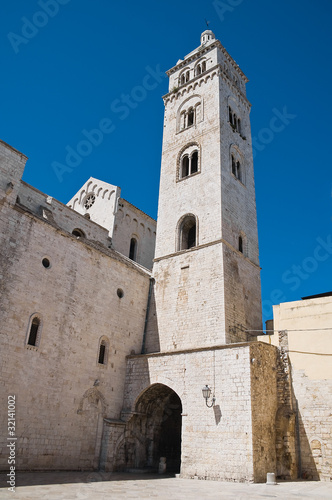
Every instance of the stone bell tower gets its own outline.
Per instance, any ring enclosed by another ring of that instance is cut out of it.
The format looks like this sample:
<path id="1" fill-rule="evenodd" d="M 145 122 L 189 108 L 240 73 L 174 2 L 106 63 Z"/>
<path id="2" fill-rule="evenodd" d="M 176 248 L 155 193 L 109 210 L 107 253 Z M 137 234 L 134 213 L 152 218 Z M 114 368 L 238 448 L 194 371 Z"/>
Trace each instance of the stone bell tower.
<path id="1" fill-rule="evenodd" d="M 151 352 L 156 343 L 151 336 L 157 336 L 161 352 L 219 345 L 251 340 L 250 331 L 261 329 L 261 295 L 254 179 L 250 122 L 250 104 L 246 97 L 246 76 L 209 29 L 201 35 L 201 44 L 166 73 L 169 77 L 169 92 L 164 96 L 165 114 L 155 259 L 153 271 L 155 282 L 155 333 L 149 328 L 150 341 L 147 337 L 146 351 Z"/>

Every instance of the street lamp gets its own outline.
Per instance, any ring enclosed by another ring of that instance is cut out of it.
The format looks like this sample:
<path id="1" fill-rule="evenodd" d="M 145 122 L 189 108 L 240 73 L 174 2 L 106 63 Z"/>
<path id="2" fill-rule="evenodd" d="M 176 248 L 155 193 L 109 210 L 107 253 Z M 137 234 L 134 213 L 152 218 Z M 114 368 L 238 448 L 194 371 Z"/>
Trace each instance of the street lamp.
<path id="1" fill-rule="evenodd" d="M 211 394 L 211 388 L 207 385 L 205 385 L 202 389 L 203 397 L 205 398 L 206 406 L 210 408 L 213 407 L 216 399 L 214 395 L 213 395 L 211 404 L 208 404 L 208 399 L 210 398 Z"/>

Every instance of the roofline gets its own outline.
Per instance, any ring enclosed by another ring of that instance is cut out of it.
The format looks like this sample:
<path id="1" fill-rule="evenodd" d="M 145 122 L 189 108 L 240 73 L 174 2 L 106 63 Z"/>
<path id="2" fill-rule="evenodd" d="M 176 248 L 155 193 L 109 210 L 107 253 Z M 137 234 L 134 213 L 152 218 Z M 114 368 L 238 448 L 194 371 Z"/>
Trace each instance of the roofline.
<path id="1" fill-rule="evenodd" d="M 147 214 L 143 211 L 131 203 L 129 202 L 125 199 L 121 197 L 119 200 L 120 201 L 125 202 L 132 207 L 156 223 L 157 221 L 149 215 Z"/>
<path id="2" fill-rule="evenodd" d="M 26 158 L 24 159 L 28 160 L 28 156 L 27 156 L 7 143 L 4 141 L 0 139 L 0 143 L 3 145 L 8 149 L 9 149 L 15 153 L 21 155 L 19 156 Z"/>
<path id="3" fill-rule="evenodd" d="M 212 49 L 216 47 L 222 50 L 222 51 L 226 57 L 231 63 L 237 71 L 239 71 L 241 75 L 245 81 L 246 84 L 249 80 L 239 66 L 224 47 L 218 39 L 216 41 L 207 46 L 201 46 L 194 50 L 194 54 L 190 57 L 186 58 L 176 65 L 171 68 L 165 73 L 169 76 L 180 69 Z"/>

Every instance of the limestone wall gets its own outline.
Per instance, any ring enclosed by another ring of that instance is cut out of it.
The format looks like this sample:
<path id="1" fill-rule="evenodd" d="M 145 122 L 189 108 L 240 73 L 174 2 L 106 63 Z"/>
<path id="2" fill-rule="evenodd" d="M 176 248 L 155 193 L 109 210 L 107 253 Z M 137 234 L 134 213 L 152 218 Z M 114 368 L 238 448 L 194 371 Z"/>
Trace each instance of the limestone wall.
<path id="1" fill-rule="evenodd" d="M 130 243 L 132 238 L 136 240 L 135 260 L 148 269 L 152 269 L 152 265 L 155 251 L 156 225 L 156 221 L 146 214 L 125 200 L 120 198 L 118 204 L 118 209 L 115 215 L 114 230 L 112 240 L 112 247 L 125 256 L 129 257 Z"/>
<path id="2" fill-rule="evenodd" d="M 22 469 L 88 469 L 98 466 L 104 417 L 119 418 L 121 409 L 125 374 L 125 357 L 133 351 L 140 352 L 149 282 L 149 273 L 119 254 L 93 242 L 73 237 L 71 233 L 57 227 L 18 205 L 13 207 L 4 200 L 0 207 L 0 259 L 1 279 L 0 286 L 1 398 L 0 434 L 3 448 L 7 441 L 7 395 L 16 395 L 17 468 Z M 35 314 L 41 321 L 37 346 L 27 345 L 30 321 Z M 105 339 L 107 349 L 105 365 L 98 363 L 100 339 Z M 8 470 L 7 456 L 5 451 L 1 456 L 0 468 Z M 50 266 L 46 269 L 41 262 L 44 257 L 49 258 Z M 62 215 L 73 211 L 64 206 Z M 56 220 L 62 208 L 57 205 Z M 119 298 L 117 289 L 122 289 L 123 297 Z M 93 227 L 93 222 L 85 221 Z M 78 219 L 84 218 L 76 213 Z"/>
<path id="3" fill-rule="evenodd" d="M 155 330 L 149 325 L 147 347 L 159 345 L 161 352 L 223 344 L 225 340 L 224 291 L 222 253 L 222 244 L 199 248 L 193 248 L 189 250 L 155 262 L 154 271 L 155 284 L 154 288 L 155 298 L 155 308 L 153 319 L 153 325 L 157 324 L 159 329 Z M 215 262 L 219 262 L 219 266 L 215 266 Z"/>
<path id="4" fill-rule="evenodd" d="M 105 249 L 109 247 L 111 243 L 107 229 L 89 219 L 53 198 L 45 194 L 22 181 L 18 193 L 18 205 L 20 205 L 47 223 L 57 228 L 65 231 L 71 234 L 75 229 L 81 231 L 84 239 L 100 243 Z"/>
<path id="5" fill-rule="evenodd" d="M 3 202 L 6 198 L 7 203 L 15 203 L 18 193 L 27 157 L 4 142 L 0 140 L 0 197 Z"/>
<path id="6" fill-rule="evenodd" d="M 273 424 L 275 416 L 276 373 L 273 369 L 272 362 L 276 354 L 272 346 L 248 344 L 239 344 L 232 346 L 225 346 L 213 349 L 200 349 L 184 352 L 128 357 L 123 416 L 129 428 L 142 394 L 154 384 L 162 384 L 172 389 L 180 397 L 182 405 L 182 435 L 181 476 L 191 478 L 245 481 L 266 481 L 266 472 L 270 472 L 275 465 Z M 210 385 L 216 398 L 215 407 L 208 408 L 202 395 L 202 388 L 206 384 Z M 116 466 L 117 448 L 110 452 L 108 460 L 109 467 Z M 128 438 L 136 434 L 144 445 L 144 437 L 134 428 Z M 266 384 L 270 387 L 272 391 L 266 391 Z"/>
<path id="7" fill-rule="evenodd" d="M 277 369 L 276 371 L 278 351 L 274 348 L 266 349 L 265 345 L 259 342 L 254 342 L 250 346 L 251 382 L 251 404 L 252 406 L 251 415 L 253 442 L 254 478 L 255 482 L 265 482 L 267 472 L 276 472 L 277 459 L 276 454 L 276 427 L 275 418 L 277 410 Z"/>
<path id="8" fill-rule="evenodd" d="M 283 348 L 289 360 L 290 370 L 289 374 L 293 393 L 293 406 L 296 413 L 296 438 L 298 471 L 300 477 L 330 481 L 332 476 L 332 444 L 331 440 L 332 428 L 331 416 L 332 400 L 332 371 L 331 367 L 332 343 L 331 331 L 332 303 L 331 297 L 316 298 L 286 303 L 274 307 L 274 335 L 266 336 L 261 339 Z"/>

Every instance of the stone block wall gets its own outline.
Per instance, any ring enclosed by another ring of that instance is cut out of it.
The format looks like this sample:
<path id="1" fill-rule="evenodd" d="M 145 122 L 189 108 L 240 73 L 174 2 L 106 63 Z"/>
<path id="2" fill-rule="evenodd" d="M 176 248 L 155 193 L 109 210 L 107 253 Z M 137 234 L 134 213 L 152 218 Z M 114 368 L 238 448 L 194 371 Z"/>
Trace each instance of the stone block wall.
<path id="1" fill-rule="evenodd" d="M 19 191 L 22 177 L 27 157 L 4 142 L 0 140 L 0 204 L 6 200 L 9 203 L 14 204 Z"/>
<path id="2" fill-rule="evenodd" d="M 304 370 L 293 370 L 292 374 L 292 378 L 295 396 L 297 400 L 298 410 L 298 431 L 300 440 L 299 445 L 299 453 L 300 457 L 299 468 L 300 475 L 304 479 L 309 479 L 325 481 L 332 481 L 332 442 L 331 438 L 332 432 L 331 418 L 332 398 L 332 380 L 310 380 Z"/>
<path id="3" fill-rule="evenodd" d="M 277 364 L 278 350 L 269 346 L 268 350 L 264 344 L 257 342 L 253 342 L 250 346 L 251 384 L 251 412 L 253 441 L 254 479 L 255 482 L 265 482 L 267 472 L 276 472 L 277 461 L 276 454 L 276 431 L 275 418 L 277 410 Z"/>
<path id="4" fill-rule="evenodd" d="M 98 467 L 104 417 L 119 418 L 122 404 L 126 356 L 132 352 L 140 352 L 143 332 L 150 275 L 146 270 L 115 252 L 88 240 L 81 239 L 37 216 L 20 205 L 11 206 L 5 199 L 0 208 L 0 259 L 1 279 L 0 283 L 1 363 L 1 402 L 7 401 L 8 394 L 16 396 L 17 469 L 89 469 Z M 2 403 L 0 421 L 1 453 L 0 468 L 4 470 L 8 468 L 5 444 L 7 440 L 7 407 Z M 40 317 L 38 346 L 27 345 L 29 326 L 33 315 Z M 101 338 L 106 340 L 107 354 L 105 364 L 97 363 Z M 41 262 L 46 255 L 51 265 L 46 269 Z M 122 299 L 117 294 L 118 288 L 123 291 Z M 73 211 L 64 206 L 63 213 Z"/>
<path id="5" fill-rule="evenodd" d="M 127 423 L 128 440 L 138 434 L 142 443 L 145 438 L 131 424 L 139 407 L 139 403 L 148 388 L 166 386 L 174 391 L 180 398 L 182 405 L 182 432 L 181 477 L 192 478 L 246 481 L 266 481 L 266 475 L 274 465 L 273 447 L 274 443 L 273 425 L 275 417 L 274 399 L 276 390 L 276 373 L 273 369 L 272 362 L 275 356 L 275 348 L 265 345 L 244 344 L 161 354 L 128 357 L 124 404 L 122 416 Z M 208 384 L 216 398 L 214 407 L 208 408 L 202 395 L 202 387 Z M 117 447 L 108 453 L 108 468 L 117 467 Z M 271 388 L 271 392 L 264 390 L 267 383 Z M 256 364 L 251 362 L 254 356 L 258 360 Z M 253 426 L 254 418 L 257 423 Z M 127 437 L 124 431 L 123 438 Z"/>
<path id="6" fill-rule="evenodd" d="M 279 346 L 281 365 L 278 388 L 277 448 L 278 462 L 278 475 L 286 478 L 298 476 L 307 479 L 331 481 L 332 475 L 332 423 L 331 419 L 332 397 L 332 367 L 331 363 L 332 345 L 331 331 L 332 303 L 331 296 L 319 297 L 319 296 L 299 301 L 284 303 L 274 306 L 274 335 L 267 335 L 259 339 Z"/>
<path id="7" fill-rule="evenodd" d="M 155 248 L 156 230 L 156 221 L 146 214 L 125 200 L 120 198 L 118 204 L 118 209 L 115 215 L 114 228 L 112 239 L 112 247 L 125 256 L 129 257 L 130 243 L 132 238 L 136 239 L 137 245 L 135 252 L 135 261 L 139 263 L 148 269 L 152 269 Z"/>
<path id="8" fill-rule="evenodd" d="M 153 274 L 155 281 L 154 291 L 155 297 L 155 310 L 150 318 L 148 335 L 147 348 L 159 345 L 161 352 L 215 345 L 225 343 L 224 290 L 222 250 L 222 243 L 210 246 L 195 248 L 155 261 Z M 157 323 L 157 329 L 152 328 L 152 323 L 155 328 Z M 219 262 L 218 266 L 214 265 Z"/>
<path id="9" fill-rule="evenodd" d="M 225 308 L 225 319 L 226 343 L 254 340 L 258 330 L 262 328 L 261 312 L 260 275 L 260 268 L 243 254 L 238 249 L 227 244 L 223 244 L 223 251 L 224 280 Z"/>

